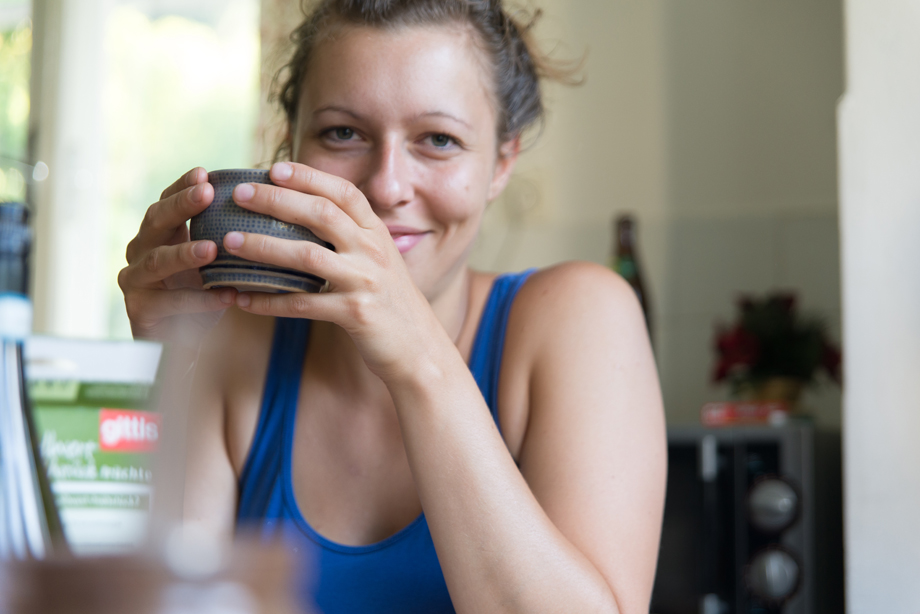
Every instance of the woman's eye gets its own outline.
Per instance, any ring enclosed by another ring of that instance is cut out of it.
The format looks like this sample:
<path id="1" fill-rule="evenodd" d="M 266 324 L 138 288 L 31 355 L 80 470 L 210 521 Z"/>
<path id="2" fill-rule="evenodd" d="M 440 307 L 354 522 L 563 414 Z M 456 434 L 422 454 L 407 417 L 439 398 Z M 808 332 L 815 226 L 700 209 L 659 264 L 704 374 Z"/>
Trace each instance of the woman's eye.
<path id="1" fill-rule="evenodd" d="M 338 127 L 333 129 L 334 136 L 340 140 L 347 140 L 351 139 L 354 135 L 354 131 L 350 128 L 344 127 Z"/>
<path id="2" fill-rule="evenodd" d="M 453 138 L 445 134 L 435 134 L 430 136 L 431 142 L 435 147 L 441 148 L 445 148 L 449 146 L 455 142 Z"/>

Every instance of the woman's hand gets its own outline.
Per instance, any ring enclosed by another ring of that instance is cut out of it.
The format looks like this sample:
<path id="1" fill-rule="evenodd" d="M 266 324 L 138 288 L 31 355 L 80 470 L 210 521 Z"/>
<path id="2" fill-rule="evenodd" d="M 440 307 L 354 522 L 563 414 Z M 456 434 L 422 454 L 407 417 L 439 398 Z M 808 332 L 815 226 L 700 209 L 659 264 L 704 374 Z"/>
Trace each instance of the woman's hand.
<path id="1" fill-rule="evenodd" d="M 374 212 L 362 192 L 348 181 L 296 163 L 278 163 L 272 167 L 270 177 L 276 185 L 242 184 L 235 189 L 233 198 L 241 207 L 309 228 L 320 238 L 335 246 L 335 252 L 314 242 L 284 240 L 256 234 L 235 232 L 225 235 L 224 246 L 229 252 L 246 259 L 311 273 L 329 281 L 328 291 L 316 294 L 299 293 L 274 295 L 259 293 L 241 293 L 236 302 L 241 309 L 256 314 L 324 320 L 340 325 L 352 338 L 369 368 L 384 380 L 409 374 L 423 358 L 428 344 L 417 340 L 445 334 L 425 298 L 415 285 L 386 226 Z"/>
<path id="2" fill-rule="evenodd" d="M 158 201 L 149 207 L 137 235 L 127 246 L 126 255 L 128 265 L 118 273 L 118 282 L 123 294 L 134 338 L 148 338 L 197 346 L 204 332 L 217 322 L 225 309 L 233 303 L 236 291 L 232 289 L 203 290 L 198 268 L 213 261 L 217 254 L 217 246 L 211 241 L 190 241 L 186 222 L 207 207 L 214 198 L 213 188 L 207 181 L 207 172 L 199 167 L 190 171 L 165 190 Z"/>

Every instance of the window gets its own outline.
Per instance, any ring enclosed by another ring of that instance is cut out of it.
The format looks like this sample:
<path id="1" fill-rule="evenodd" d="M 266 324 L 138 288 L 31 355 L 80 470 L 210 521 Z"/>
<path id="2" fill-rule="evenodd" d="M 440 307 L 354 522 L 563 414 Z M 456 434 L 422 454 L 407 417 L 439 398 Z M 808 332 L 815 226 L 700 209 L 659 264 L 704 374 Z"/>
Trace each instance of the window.
<path id="1" fill-rule="evenodd" d="M 65 0 L 61 2 L 35 1 L 36 48 L 41 50 L 43 70 L 39 100 L 36 157 L 47 162 L 51 173 L 36 197 L 36 330 L 71 337 L 130 338 L 130 332 L 116 276 L 124 264 L 125 247 L 137 230 L 147 207 L 158 199 L 162 190 L 195 165 L 213 169 L 253 167 L 259 96 L 259 0 Z"/>
<path id="2" fill-rule="evenodd" d="M 29 102 L 30 55 L 32 46 L 32 26 L 30 18 L 30 2 L 3 0 L 0 4 L 0 201 L 7 200 L 21 201 L 25 199 L 26 180 L 31 170 L 23 164 L 27 157 Z"/>
<path id="3" fill-rule="evenodd" d="M 135 233 L 147 207 L 157 199 L 162 190 L 191 168 L 201 165 L 208 169 L 252 167 L 253 141 L 256 127 L 259 87 L 259 6 L 254 0 L 232 2 L 164 3 L 121 2 L 110 12 L 105 31 L 105 78 L 103 94 L 107 138 L 105 164 L 106 195 L 110 210 L 110 251 L 107 261 L 109 277 L 112 281 L 123 266 L 125 246 Z M 130 336 L 121 293 L 114 284 L 109 286 L 109 335 L 116 337 Z"/>

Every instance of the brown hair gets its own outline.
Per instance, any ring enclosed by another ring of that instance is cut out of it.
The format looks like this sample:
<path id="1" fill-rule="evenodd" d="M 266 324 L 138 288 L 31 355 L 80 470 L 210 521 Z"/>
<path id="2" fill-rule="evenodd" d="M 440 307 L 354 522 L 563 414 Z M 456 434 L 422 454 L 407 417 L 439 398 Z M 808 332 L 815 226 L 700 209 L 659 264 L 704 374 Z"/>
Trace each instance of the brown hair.
<path id="1" fill-rule="evenodd" d="M 531 16 L 521 10 L 518 16 L 511 16 L 504 8 L 501 0 L 320 0 L 313 10 L 290 36 L 295 51 L 290 60 L 274 78 L 272 99 L 280 104 L 287 120 L 287 136 L 275 152 L 276 161 L 292 154 L 292 136 L 303 84 L 313 49 L 324 33 L 333 25 L 353 25 L 385 28 L 456 23 L 471 26 L 478 36 L 478 42 L 492 70 L 499 142 L 506 142 L 519 136 L 529 127 L 543 120 L 544 112 L 539 79 L 546 77 L 570 84 L 580 82 L 575 73 L 582 63 L 556 62 L 542 55 L 532 39 L 532 29 L 541 12 L 537 10 Z"/>

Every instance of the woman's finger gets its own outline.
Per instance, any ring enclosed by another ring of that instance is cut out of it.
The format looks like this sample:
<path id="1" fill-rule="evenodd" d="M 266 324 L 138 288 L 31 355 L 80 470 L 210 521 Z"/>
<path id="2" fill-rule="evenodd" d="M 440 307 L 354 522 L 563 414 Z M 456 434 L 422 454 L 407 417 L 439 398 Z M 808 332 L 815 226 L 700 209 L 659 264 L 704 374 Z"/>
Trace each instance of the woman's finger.
<path id="1" fill-rule="evenodd" d="M 190 170 L 162 192 L 159 200 L 163 200 L 185 189 L 208 181 L 208 176 L 206 170 L 201 167 L 197 167 Z"/>
<path id="2" fill-rule="evenodd" d="M 232 232 L 225 235 L 223 243 L 226 250 L 233 255 L 252 261 L 269 264 L 312 274 L 335 282 L 342 279 L 347 270 L 340 254 L 311 241 L 299 241 L 275 238 L 265 235 L 250 233 Z"/>
<path id="3" fill-rule="evenodd" d="M 233 196 L 234 201 L 245 208 L 286 222 L 303 226 L 309 229 L 321 239 L 340 248 L 346 244 L 348 237 L 355 229 L 355 222 L 340 208 L 327 198 L 269 184 L 241 184 L 234 189 Z"/>
<path id="4" fill-rule="evenodd" d="M 378 227 L 381 223 L 362 192 L 350 182 L 337 176 L 322 172 L 302 164 L 290 162 L 274 163 L 270 171 L 270 177 L 275 184 L 302 192 L 323 197 L 333 202 L 358 224 L 361 228 L 370 229 Z"/>
<path id="5" fill-rule="evenodd" d="M 146 290 L 136 291 L 125 295 L 126 308 L 130 320 L 143 328 L 153 326 L 165 318 L 176 315 L 212 312 L 227 308 L 234 303 L 237 291 L 231 288 L 207 290 L 186 289 L 164 290 Z"/>
<path id="6" fill-rule="evenodd" d="M 214 194 L 213 187 L 208 183 L 200 183 L 170 195 L 149 207 L 142 222 L 137 236 L 129 243 L 126 255 L 130 264 L 140 255 L 158 246 L 167 244 L 175 234 L 177 228 L 184 225 L 190 218 L 204 210 L 213 200 Z"/>
<path id="7" fill-rule="evenodd" d="M 186 270 L 195 269 L 210 263 L 217 255 L 217 245 L 211 241 L 188 242 L 173 246 L 164 245 L 152 249 L 141 259 L 131 264 L 120 272 L 118 281 L 123 290 L 128 290 L 132 288 L 149 287 Z"/>
<path id="8" fill-rule="evenodd" d="M 236 298 L 236 306 L 249 313 L 279 317 L 300 318 L 335 322 L 342 312 L 342 301 L 341 296 L 333 293 L 303 293 L 273 294 L 253 292 L 239 293 Z"/>

